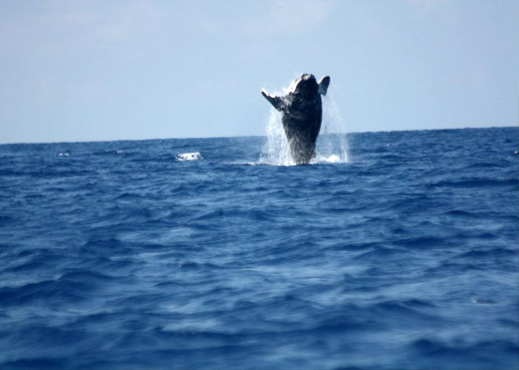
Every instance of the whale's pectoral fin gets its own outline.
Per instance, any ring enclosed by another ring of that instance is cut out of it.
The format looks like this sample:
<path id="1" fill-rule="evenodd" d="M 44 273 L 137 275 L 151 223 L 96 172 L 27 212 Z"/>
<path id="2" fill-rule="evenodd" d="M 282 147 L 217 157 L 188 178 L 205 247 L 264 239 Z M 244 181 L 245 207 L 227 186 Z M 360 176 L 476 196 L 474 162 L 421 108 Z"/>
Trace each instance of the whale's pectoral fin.
<path id="1" fill-rule="evenodd" d="M 331 80 L 329 76 L 324 76 L 319 83 L 319 93 L 323 95 L 326 95 L 329 85 Z"/>
<path id="2" fill-rule="evenodd" d="M 284 106 L 284 103 L 282 98 L 268 94 L 265 90 L 262 90 L 261 92 L 264 97 L 279 111 L 281 111 Z"/>

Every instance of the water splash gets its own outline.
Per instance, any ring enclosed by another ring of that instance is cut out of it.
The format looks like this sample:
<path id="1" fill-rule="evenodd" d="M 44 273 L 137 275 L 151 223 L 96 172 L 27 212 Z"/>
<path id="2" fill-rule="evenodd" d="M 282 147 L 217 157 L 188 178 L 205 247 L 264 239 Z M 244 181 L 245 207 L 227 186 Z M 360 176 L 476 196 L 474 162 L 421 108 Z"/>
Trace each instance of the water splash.
<path id="1" fill-rule="evenodd" d="M 295 163 L 290 154 L 289 144 L 284 132 L 281 119 L 281 115 L 273 108 L 271 108 L 267 129 L 267 137 L 261 153 L 259 163 L 278 166 L 293 166 Z"/>
<path id="2" fill-rule="evenodd" d="M 176 157 L 177 161 L 195 161 L 203 159 L 203 158 L 200 152 L 193 152 L 191 153 L 186 153 L 178 154 Z"/>
<path id="3" fill-rule="evenodd" d="M 345 127 L 337 103 L 329 93 L 323 100 L 323 120 L 320 134 L 317 141 L 316 156 L 311 162 L 311 164 L 320 163 L 348 163 L 348 147 Z M 267 135 L 266 140 L 261 152 L 259 164 L 264 164 L 278 166 L 291 166 L 296 165 L 291 156 L 289 145 L 282 125 L 281 114 L 271 107 L 268 123 L 266 130 Z"/>
<path id="4" fill-rule="evenodd" d="M 346 128 L 337 103 L 333 97 L 329 95 L 322 99 L 323 103 L 323 120 L 320 134 L 317 141 L 317 154 L 314 161 L 318 163 L 348 163 L 348 145 L 346 135 Z"/>

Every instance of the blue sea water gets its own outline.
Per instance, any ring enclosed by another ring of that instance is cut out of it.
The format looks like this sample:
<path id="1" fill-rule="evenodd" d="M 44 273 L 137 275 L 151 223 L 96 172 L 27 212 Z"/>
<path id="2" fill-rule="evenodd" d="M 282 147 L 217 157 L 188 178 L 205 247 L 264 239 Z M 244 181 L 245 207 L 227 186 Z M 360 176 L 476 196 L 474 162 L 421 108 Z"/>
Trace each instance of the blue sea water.
<path id="1" fill-rule="evenodd" d="M 518 128 L 450 130 L 347 134 L 348 160 L 325 160 L 306 166 L 282 166 L 265 159 L 265 137 L 16 145 L 0 145 L 0 369 L 519 369 L 519 132 Z M 195 152 L 201 154 L 181 158 L 176 155 Z"/>

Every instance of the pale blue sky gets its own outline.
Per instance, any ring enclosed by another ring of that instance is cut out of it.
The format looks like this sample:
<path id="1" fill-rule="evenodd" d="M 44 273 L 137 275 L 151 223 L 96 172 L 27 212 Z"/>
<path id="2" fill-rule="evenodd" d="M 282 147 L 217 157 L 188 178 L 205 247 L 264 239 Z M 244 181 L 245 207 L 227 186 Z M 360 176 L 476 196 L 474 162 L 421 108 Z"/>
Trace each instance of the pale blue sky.
<path id="1" fill-rule="evenodd" d="M 20 1 L 0 0 L 0 143 L 77 141 L 258 135 L 265 135 L 270 106 L 260 93 L 261 87 L 271 91 L 279 90 L 302 72 L 331 76 L 330 97 L 338 108 L 345 128 L 348 132 L 497 126 L 518 126 L 519 101 L 519 0 L 509 0 L 291 1 L 258 0 L 244 1 L 78 0 Z"/>

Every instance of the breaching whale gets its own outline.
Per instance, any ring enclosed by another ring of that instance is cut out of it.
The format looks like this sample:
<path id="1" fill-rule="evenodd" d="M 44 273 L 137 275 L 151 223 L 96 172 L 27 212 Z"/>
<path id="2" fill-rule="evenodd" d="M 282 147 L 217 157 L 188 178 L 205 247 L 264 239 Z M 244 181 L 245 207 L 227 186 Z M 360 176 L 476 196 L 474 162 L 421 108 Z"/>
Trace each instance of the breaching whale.
<path id="1" fill-rule="evenodd" d="M 303 74 L 290 85 L 288 93 L 284 96 L 279 96 L 271 95 L 262 89 L 261 94 L 279 111 L 282 113 L 282 123 L 289 145 L 292 158 L 296 164 L 308 164 L 315 154 L 316 141 L 321 127 L 322 117 L 322 104 L 321 95 L 326 95 L 327 90 L 330 83 L 330 77 L 325 75 L 318 84 L 313 74 Z"/>

